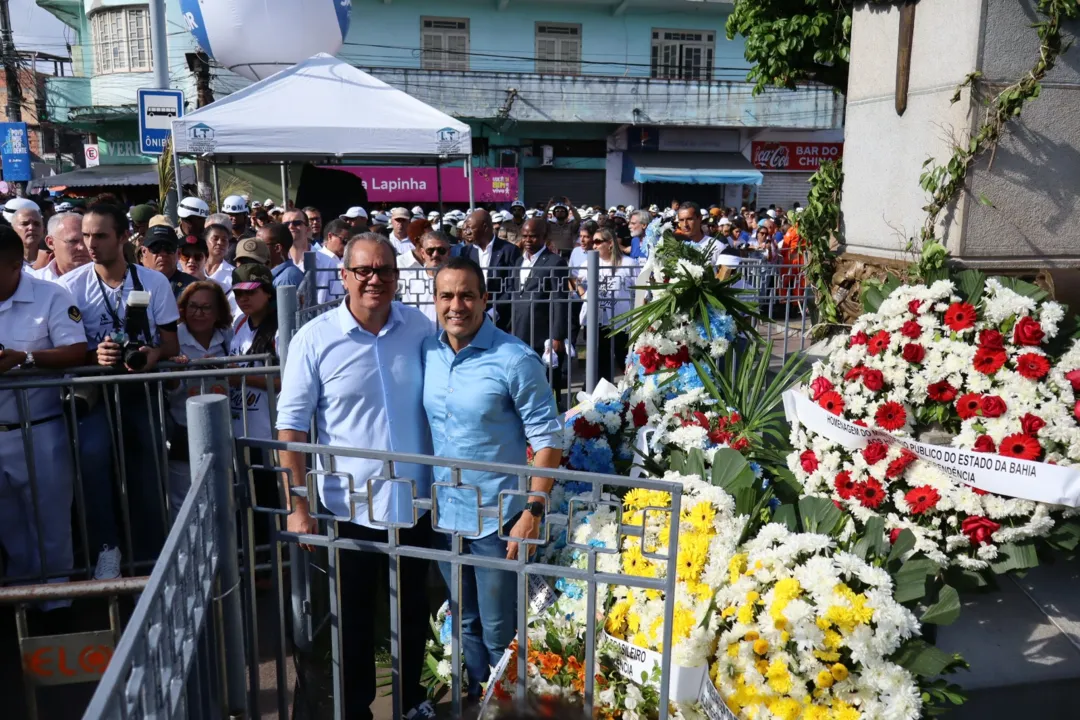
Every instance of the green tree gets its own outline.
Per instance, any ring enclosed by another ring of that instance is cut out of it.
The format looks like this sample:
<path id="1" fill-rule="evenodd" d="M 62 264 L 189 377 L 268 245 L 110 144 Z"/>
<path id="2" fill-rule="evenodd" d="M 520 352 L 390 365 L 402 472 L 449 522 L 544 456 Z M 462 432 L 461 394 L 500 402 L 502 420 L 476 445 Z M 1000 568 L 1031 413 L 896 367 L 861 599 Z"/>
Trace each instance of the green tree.
<path id="1" fill-rule="evenodd" d="M 726 24 L 727 37 L 732 40 L 738 35 L 745 38 L 745 58 L 754 65 L 746 78 L 755 83 L 755 95 L 770 86 L 794 89 L 799 82 L 814 81 L 829 85 L 842 93 L 846 92 L 849 66 L 850 40 L 854 0 L 737 0 Z"/>

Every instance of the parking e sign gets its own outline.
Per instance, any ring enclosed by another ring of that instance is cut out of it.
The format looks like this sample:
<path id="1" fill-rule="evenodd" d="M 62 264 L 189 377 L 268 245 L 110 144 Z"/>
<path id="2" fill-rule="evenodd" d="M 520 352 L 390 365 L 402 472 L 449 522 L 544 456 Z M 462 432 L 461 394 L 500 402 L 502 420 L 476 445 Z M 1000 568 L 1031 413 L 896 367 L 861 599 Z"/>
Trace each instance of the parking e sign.
<path id="1" fill-rule="evenodd" d="M 144 154 L 159 155 L 163 153 L 165 145 L 170 135 L 172 121 L 184 116 L 184 93 L 180 90 L 138 89 L 140 151 Z"/>

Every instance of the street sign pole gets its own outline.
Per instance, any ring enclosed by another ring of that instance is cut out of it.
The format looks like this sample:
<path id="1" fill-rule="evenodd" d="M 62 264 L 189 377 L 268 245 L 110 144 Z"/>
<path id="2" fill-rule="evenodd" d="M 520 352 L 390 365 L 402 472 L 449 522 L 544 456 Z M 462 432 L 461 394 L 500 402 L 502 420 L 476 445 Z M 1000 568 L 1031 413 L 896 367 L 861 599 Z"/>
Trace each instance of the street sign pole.
<path id="1" fill-rule="evenodd" d="M 165 4 L 164 0 L 150 0 L 149 7 L 152 55 L 155 87 L 159 89 L 168 89 L 170 85 Z"/>

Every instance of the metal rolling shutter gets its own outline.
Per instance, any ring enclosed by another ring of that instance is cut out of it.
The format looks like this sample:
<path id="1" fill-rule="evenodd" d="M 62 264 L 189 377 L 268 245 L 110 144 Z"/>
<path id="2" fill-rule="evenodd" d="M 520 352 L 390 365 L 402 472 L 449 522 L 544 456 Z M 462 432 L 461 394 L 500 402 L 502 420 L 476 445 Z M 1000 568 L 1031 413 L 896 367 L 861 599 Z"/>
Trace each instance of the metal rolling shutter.
<path id="1" fill-rule="evenodd" d="M 603 205 L 605 198 L 605 182 L 606 172 L 602 170 L 578 170 L 547 168 L 533 168 L 524 170 L 524 201 L 528 207 L 534 207 L 540 203 L 547 203 L 550 198 L 557 196 L 567 196 L 576 207 L 589 205 L 595 207 Z"/>
<path id="2" fill-rule="evenodd" d="M 763 172 L 764 180 L 758 191 L 756 203 L 756 207 L 767 207 L 771 204 L 775 204 L 787 209 L 792 207 L 794 201 L 798 201 L 805 207 L 810 188 L 809 180 L 813 173 L 791 172 Z"/>

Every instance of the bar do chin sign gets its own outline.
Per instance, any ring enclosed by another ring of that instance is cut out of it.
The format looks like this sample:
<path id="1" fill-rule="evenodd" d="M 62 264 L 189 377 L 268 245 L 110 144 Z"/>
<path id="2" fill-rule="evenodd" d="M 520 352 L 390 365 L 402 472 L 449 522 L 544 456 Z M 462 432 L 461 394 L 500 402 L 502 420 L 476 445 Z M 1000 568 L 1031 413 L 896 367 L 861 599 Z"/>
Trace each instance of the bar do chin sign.
<path id="1" fill-rule="evenodd" d="M 764 171 L 786 171 L 815 172 L 823 161 L 840 159 L 843 154 L 843 143 L 807 142 L 781 142 L 753 141 L 751 149 L 751 159 L 755 168 Z"/>

